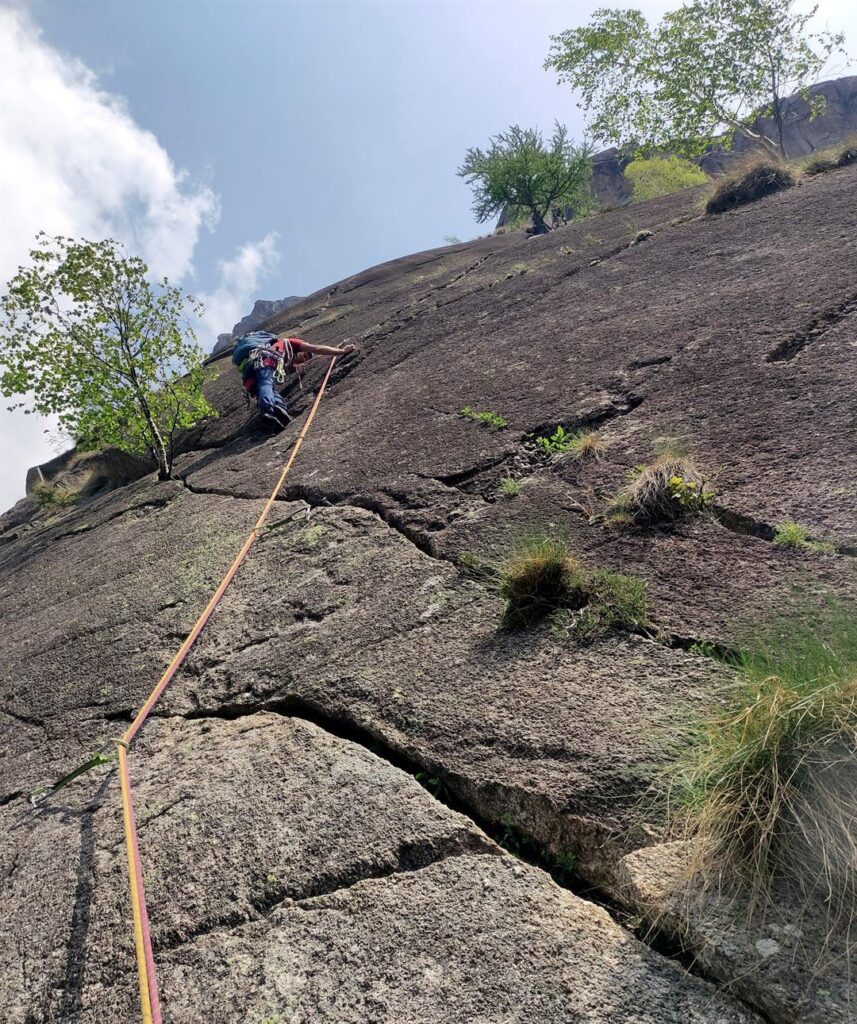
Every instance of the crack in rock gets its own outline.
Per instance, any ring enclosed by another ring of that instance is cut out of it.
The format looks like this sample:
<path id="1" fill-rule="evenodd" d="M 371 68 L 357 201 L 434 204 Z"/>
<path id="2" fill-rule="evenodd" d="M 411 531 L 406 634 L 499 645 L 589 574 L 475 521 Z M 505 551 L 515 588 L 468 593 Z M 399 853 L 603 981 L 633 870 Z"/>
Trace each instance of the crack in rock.
<path id="1" fill-rule="evenodd" d="M 814 316 L 807 325 L 779 343 L 764 357 L 766 362 L 772 363 L 792 360 L 805 348 L 822 337 L 843 320 L 857 312 L 857 293 L 851 295 L 835 306 Z"/>

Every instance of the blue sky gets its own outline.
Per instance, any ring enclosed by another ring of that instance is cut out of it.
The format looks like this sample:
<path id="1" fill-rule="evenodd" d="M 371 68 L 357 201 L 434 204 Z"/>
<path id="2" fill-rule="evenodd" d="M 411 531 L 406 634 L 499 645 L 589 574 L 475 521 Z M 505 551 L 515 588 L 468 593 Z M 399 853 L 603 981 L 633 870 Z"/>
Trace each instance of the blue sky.
<path id="1" fill-rule="evenodd" d="M 549 3 L 339 2 L 164 2 L 40 1 L 30 7 L 48 42 L 84 60 L 106 89 L 126 97 L 134 121 L 153 132 L 174 162 L 221 197 L 221 214 L 215 231 L 201 234 L 194 262 L 204 283 L 218 262 L 247 241 L 277 231 L 283 264 L 265 283 L 271 295 L 308 292 L 378 261 L 442 243 L 445 235 L 471 236 L 479 232 L 471 216 L 469 191 L 454 173 L 466 150 L 512 122 L 550 124 L 555 116 L 580 127 L 572 95 L 541 68 L 551 31 L 559 31 L 598 5 Z"/>
<path id="2" fill-rule="evenodd" d="M 2 87 L 0 186 L 0 277 L 7 280 L 25 257 L 36 229 L 94 237 L 117 236 L 146 257 L 152 267 L 204 298 L 209 312 L 198 335 L 205 348 L 249 310 L 254 299 L 308 293 L 383 260 L 443 244 L 446 235 L 470 238 L 490 231 L 471 217 L 469 190 L 455 174 L 466 150 L 513 123 L 549 129 L 556 117 L 580 137 L 582 120 L 571 92 L 541 68 L 552 33 L 585 22 L 598 4 L 543 0 L 15 0 L 0 0 L 0 83 Z M 0 509 L 22 496 L 26 468 L 53 455 L 42 421 L 4 412 L 0 414 Z M 844 31 L 857 48 L 857 7 L 843 0 L 822 1 L 819 22 Z M 652 21 L 678 3 L 638 2 Z"/>

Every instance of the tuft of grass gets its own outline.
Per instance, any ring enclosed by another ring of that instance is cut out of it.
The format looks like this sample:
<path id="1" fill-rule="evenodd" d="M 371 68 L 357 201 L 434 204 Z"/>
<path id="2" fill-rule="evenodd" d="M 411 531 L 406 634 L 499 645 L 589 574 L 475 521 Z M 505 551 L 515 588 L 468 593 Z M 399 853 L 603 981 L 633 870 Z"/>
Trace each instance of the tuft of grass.
<path id="1" fill-rule="evenodd" d="M 826 150 L 817 154 L 802 166 L 801 170 L 804 176 L 811 177 L 834 170 L 849 166 L 857 162 L 857 145 L 852 143 L 837 152 L 833 150 Z"/>
<path id="2" fill-rule="evenodd" d="M 473 409 L 469 406 L 465 406 L 460 410 L 458 415 L 465 419 L 480 423 L 491 428 L 504 429 L 508 426 L 508 421 L 500 415 L 490 411 L 479 412 Z"/>
<path id="3" fill-rule="evenodd" d="M 521 485 L 515 478 L 508 476 L 502 478 L 500 481 L 500 490 L 502 494 L 508 497 L 515 497 L 520 493 Z"/>
<path id="4" fill-rule="evenodd" d="M 778 164 L 763 162 L 756 165 L 738 177 L 731 177 L 720 183 L 706 205 L 706 214 L 719 214 L 736 208 L 795 185 L 797 181 L 788 169 Z"/>
<path id="5" fill-rule="evenodd" d="M 562 636 L 588 640 L 613 628 L 641 628 L 648 622 L 645 594 L 645 582 L 635 577 L 625 576 L 601 569 L 589 570 L 572 553 L 565 535 L 534 529 L 516 540 L 498 573 L 500 595 L 506 601 L 505 624 L 513 628 L 532 626 L 549 615 L 554 615 L 554 631 Z"/>
<path id="6" fill-rule="evenodd" d="M 580 641 L 593 639 L 615 629 L 645 630 L 649 623 L 645 581 L 637 577 L 600 569 L 588 572 L 585 576 L 582 589 L 587 594 L 587 603 L 580 609 L 560 609 L 554 617 L 554 633 Z"/>
<path id="7" fill-rule="evenodd" d="M 806 550 L 822 554 L 836 554 L 835 546 L 829 543 L 810 539 L 807 529 L 801 525 L 791 520 L 785 520 L 776 524 L 773 543 L 781 548 L 789 550 Z"/>
<path id="8" fill-rule="evenodd" d="M 457 564 L 462 574 L 472 579 L 482 581 L 493 581 L 496 577 L 496 571 L 494 567 L 480 558 L 475 553 L 466 551 L 459 554 L 457 558 Z"/>
<path id="9" fill-rule="evenodd" d="M 33 487 L 30 495 L 41 508 L 50 511 L 72 506 L 77 500 L 77 495 L 59 486 L 44 482 L 40 482 Z"/>
<path id="10" fill-rule="evenodd" d="M 582 568 L 577 560 L 570 553 L 567 538 L 536 529 L 522 536 L 514 542 L 512 549 L 499 571 L 499 593 L 506 603 L 506 623 L 513 626 L 530 625 L 561 607 L 581 607 L 586 603 L 580 588 Z"/>
<path id="11" fill-rule="evenodd" d="M 706 489 L 704 480 L 687 448 L 678 441 L 663 440 L 656 447 L 656 458 L 652 463 L 637 466 L 632 472 L 631 482 L 609 503 L 608 520 L 612 525 L 635 524 L 639 526 L 663 525 L 701 514 L 714 494 Z"/>
<path id="12" fill-rule="evenodd" d="M 820 157 L 816 157 L 803 166 L 802 173 L 808 177 L 813 177 L 831 170 L 837 169 L 837 164 L 835 159 Z"/>
<path id="13" fill-rule="evenodd" d="M 696 724 L 695 739 L 667 770 L 673 832 L 693 843 L 695 876 L 711 886 L 721 878 L 735 879 L 749 892 L 751 909 L 768 900 L 774 888 L 787 887 L 807 904 L 827 907 L 831 926 L 852 925 L 857 915 L 857 609 L 840 605 L 830 609 L 819 623 L 806 617 L 777 622 L 733 658 L 739 676 L 720 705 L 709 710 Z"/>
<path id="14" fill-rule="evenodd" d="M 576 458 L 593 457 L 599 460 L 607 446 L 603 438 L 595 431 L 567 431 L 559 424 L 552 435 L 535 437 L 535 443 L 540 452 L 546 456 L 571 453 Z"/>

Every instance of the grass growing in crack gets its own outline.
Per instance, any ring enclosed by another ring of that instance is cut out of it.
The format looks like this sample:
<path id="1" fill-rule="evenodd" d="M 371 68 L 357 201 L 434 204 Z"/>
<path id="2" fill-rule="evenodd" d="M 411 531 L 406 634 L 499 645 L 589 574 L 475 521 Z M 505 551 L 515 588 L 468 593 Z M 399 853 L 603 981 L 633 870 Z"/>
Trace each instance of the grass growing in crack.
<path id="1" fill-rule="evenodd" d="M 479 412 L 473 409 L 469 406 L 465 406 L 460 411 L 458 415 L 465 419 L 477 422 L 489 427 L 497 429 L 503 429 L 508 427 L 508 421 L 500 415 L 490 411 L 485 411 Z"/>
<path id="2" fill-rule="evenodd" d="M 499 489 L 502 494 L 508 497 L 515 497 L 520 493 L 521 485 L 519 481 L 512 477 L 507 476 L 502 478 L 500 481 Z"/>
<path id="3" fill-rule="evenodd" d="M 535 437 L 535 443 L 539 451 L 546 456 L 571 453 L 576 458 L 592 457 L 599 460 L 606 448 L 606 441 L 595 431 L 567 431 L 559 424 L 552 435 Z"/>
<path id="4" fill-rule="evenodd" d="M 810 540 L 807 529 L 794 521 L 786 520 L 776 524 L 773 542 L 778 547 L 789 550 L 805 550 L 821 554 L 836 554 L 836 547 L 829 543 L 814 540 Z"/>
<path id="5" fill-rule="evenodd" d="M 649 526 L 663 525 L 702 514 L 714 493 L 705 489 L 705 482 L 692 456 L 684 445 L 677 441 L 663 440 L 656 448 L 656 457 L 653 462 L 638 466 L 632 471 L 630 483 L 609 503 L 607 517 L 608 524 L 619 526 L 628 525 Z"/>
<path id="6" fill-rule="evenodd" d="M 58 485 L 41 482 L 33 487 L 30 496 L 41 508 L 51 511 L 72 506 L 77 500 L 77 495 Z"/>
<path id="7" fill-rule="evenodd" d="M 698 722 L 695 739 L 668 769 L 668 788 L 674 833 L 692 842 L 695 877 L 710 887 L 724 878 L 737 881 L 748 892 L 751 911 L 770 900 L 783 885 L 808 908 L 814 906 L 828 911 L 830 928 L 851 927 L 857 918 L 857 608 L 838 605 L 820 623 L 803 618 L 780 621 L 748 644 L 734 660 L 740 677 L 721 703 Z"/>
<path id="8" fill-rule="evenodd" d="M 506 603 L 504 622 L 509 628 L 523 628 L 534 625 L 549 615 L 553 616 L 554 629 L 559 635 L 579 640 L 591 639 L 611 629 L 644 627 L 648 620 L 644 580 L 599 569 L 592 570 L 583 566 L 573 554 L 564 535 L 533 529 L 517 539 L 497 572 L 499 594 Z"/>
<path id="9" fill-rule="evenodd" d="M 503 817 L 499 826 L 495 826 L 489 830 L 495 841 L 516 859 L 547 871 L 560 886 L 571 887 L 576 880 L 577 857 L 572 851 L 555 853 L 550 852 L 546 846 L 523 834 L 509 817 Z"/>

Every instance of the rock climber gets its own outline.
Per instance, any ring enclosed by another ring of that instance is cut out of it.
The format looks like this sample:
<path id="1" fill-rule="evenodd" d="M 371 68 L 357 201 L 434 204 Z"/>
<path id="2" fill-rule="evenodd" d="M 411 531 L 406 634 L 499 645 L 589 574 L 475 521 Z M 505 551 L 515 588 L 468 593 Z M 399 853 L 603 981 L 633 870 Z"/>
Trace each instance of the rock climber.
<path id="1" fill-rule="evenodd" d="M 357 347 L 351 342 L 338 347 L 312 344 L 298 338 L 282 338 L 266 332 L 258 331 L 247 334 L 236 340 L 231 360 L 241 369 L 243 383 L 247 394 L 256 398 L 259 411 L 263 418 L 284 428 L 291 420 L 285 401 L 275 386 L 284 382 L 286 372 L 291 370 L 299 374 L 299 368 L 315 356 L 343 356 L 355 351 Z"/>

